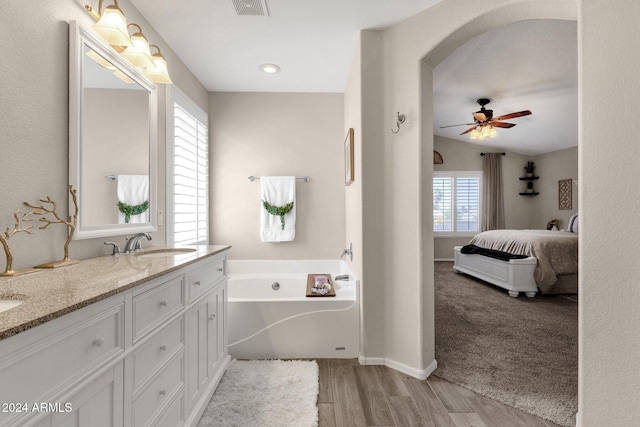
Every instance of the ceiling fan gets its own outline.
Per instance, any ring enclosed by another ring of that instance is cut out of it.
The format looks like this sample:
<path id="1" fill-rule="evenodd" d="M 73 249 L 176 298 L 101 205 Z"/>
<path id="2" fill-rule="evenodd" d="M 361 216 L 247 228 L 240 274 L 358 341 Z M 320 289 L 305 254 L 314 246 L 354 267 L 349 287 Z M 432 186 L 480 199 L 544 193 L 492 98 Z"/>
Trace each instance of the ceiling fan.
<path id="1" fill-rule="evenodd" d="M 471 139 L 483 139 L 486 137 L 492 137 L 496 135 L 496 131 L 492 128 L 511 128 L 516 124 L 503 122 L 502 120 L 507 120 L 532 114 L 530 110 L 525 110 L 504 115 L 493 118 L 493 110 L 485 109 L 485 105 L 489 104 L 491 99 L 481 98 L 476 101 L 482 107 L 479 111 L 472 113 L 474 118 L 474 122 L 454 125 L 443 126 L 440 128 L 445 128 L 464 125 L 473 126 L 460 134 L 463 135 L 471 132 Z M 484 136 L 480 137 L 485 129 Z"/>

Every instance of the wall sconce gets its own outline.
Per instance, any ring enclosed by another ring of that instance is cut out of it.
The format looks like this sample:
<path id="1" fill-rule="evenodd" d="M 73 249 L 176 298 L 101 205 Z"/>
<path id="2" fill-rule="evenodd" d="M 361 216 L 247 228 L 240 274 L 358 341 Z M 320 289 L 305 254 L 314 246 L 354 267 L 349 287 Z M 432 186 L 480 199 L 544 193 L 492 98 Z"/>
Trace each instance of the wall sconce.
<path id="1" fill-rule="evenodd" d="M 168 71 L 167 62 L 156 45 L 150 45 L 140 26 L 134 23 L 127 25 L 125 17 L 116 0 L 114 0 L 114 5 L 107 6 L 102 13 L 102 0 L 99 1 L 97 14 L 91 6 L 85 5 L 85 9 L 97 22 L 92 27 L 109 45 L 136 67 L 141 68 L 145 75 L 154 83 L 172 84 Z M 128 27 L 134 27 L 138 30 L 130 37 Z M 91 57 L 107 69 L 108 67 L 99 58 Z M 131 80 L 121 72 L 119 77 L 125 81 Z M 150 46 L 154 46 L 158 51 L 152 55 L 150 51 Z"/>
<path id="2" fill-rule="evenodd" d="M 397 116 L 396 124 L 397 128 L 398 129 L 394 130 L 392 128 L 391 132 L 395 134 L 397 134 L 400 130 L 400 125 L 404 123 L 406 118 L 405 119 L 405 115 L 401 114 L 398 111 Z"/>
<path id="3" fill-rule="evenodd" d="M 118 5 L 117 0 L 114 0 L 114 4 L 106 7 L 102 13 L 102 0 L 99 0 L 98 14 L 89 6 L 85 5 L 86 11 L 97 21 L 92 27 L 105 41 L 115 48 L 120 52 L 126 47 L 132 46 L 132 42 L 127 29 L 126 18 Z M 121 48 L 118 50 L 117 47 Z"/>
<path id="4" fill-rule="evenodd" d="M 157 52 L 152 54 L 153 61 L 154 63 L 154 67 L 150 67 L 145 69 L 144 73 L 152 82 L 157 83 L 168 84 L 172 84 L 171 80 L 168 73 L 167 63 L 165 59 L 161 53 L 160 48 L 156 45 L 149 45 L 157 49 Z"/>

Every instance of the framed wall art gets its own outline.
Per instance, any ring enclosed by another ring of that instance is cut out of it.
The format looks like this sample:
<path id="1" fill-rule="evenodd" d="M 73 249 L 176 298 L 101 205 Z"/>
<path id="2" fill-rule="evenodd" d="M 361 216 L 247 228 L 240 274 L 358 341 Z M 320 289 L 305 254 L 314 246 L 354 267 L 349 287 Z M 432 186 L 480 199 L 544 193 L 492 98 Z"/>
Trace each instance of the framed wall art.
<path id="1" fill-rule="evenodd" d="M 559 180 L 559 210 L 572 210 L 572 180 L 570 177 L 569 179 Z"/>
<path id="2" fill-rule="evenodd" d="M 349 127 L 344 143 L 345 165 L 345 185 L 347 186 L 351 184 L 354 180 L 354 129 Z"/>

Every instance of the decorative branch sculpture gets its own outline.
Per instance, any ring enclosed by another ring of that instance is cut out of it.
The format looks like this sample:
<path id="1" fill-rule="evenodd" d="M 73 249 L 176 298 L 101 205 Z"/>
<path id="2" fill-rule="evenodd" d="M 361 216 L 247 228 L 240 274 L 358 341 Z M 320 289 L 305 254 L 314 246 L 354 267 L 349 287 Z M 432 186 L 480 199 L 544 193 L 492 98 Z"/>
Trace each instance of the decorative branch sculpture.
<path id="1" fill-rule="evenodd" d="M 64 258 L 60 261 L 48 263 L 37 266 L 39 268 L 52 268 L 70 265 L 78 262 L 69 259 L 69 253 L 68 248 L 71 241 L 77 225 L 78 210 L 77 195 L 77 190 L 71 185 L 69 185 L 69 190 L 75 210 L 74 215 L 68 215 L 66 220 L 62 219 L 57 212 L 57 204 L 48 196 L 44 199 L 40 199 L 41 205 L 32 205 L 26 202 L 23 203 L 34 210 L 34 213 L 47 215 L 48 214 L 53 215 L 53 220 L 44 216 L 38 220 L 44 223 L 39 229 L 45 229 L 50 225 L 60 223 L 65 224 L 68 228 L 68 236 L 64 245 Z"/>
<path id="2" fill-rule="evenodd" d="M 22 208 L 17 208 L 13 215 L 15 219 L 13 230 L 10 231 L 10 227 L 7 227 L 3 236 L 0 232 L 0 243 L 4 250 L 6 258 L 6 266 L 4 272 L 0 273 L 0 276 L 14 276 L 39 271 L 36 269 L 29 269 L 14 271 L 13 268 L 13 256 L 12 256 L 9 244 L 9 239 L 18 233 L 23 232 L 29 234 L 33 234 L 32 229 L 35 225 L 30 225 L 24 228 L 20 228 L 21 223 L 26 222 L 33 221 L 31 215 L 43 213 L 38 210 L 39 209 L 34 208 L 20 216 L 18 215 L 22 212 Z"/>

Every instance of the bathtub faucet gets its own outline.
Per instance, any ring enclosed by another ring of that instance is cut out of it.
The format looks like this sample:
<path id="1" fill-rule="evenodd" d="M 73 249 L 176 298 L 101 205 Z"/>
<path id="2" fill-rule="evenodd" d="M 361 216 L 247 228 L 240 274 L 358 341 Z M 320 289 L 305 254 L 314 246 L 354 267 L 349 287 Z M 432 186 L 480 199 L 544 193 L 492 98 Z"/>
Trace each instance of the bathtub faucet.
<path id="1" fill-rule="evenodd" d="M 343 250 L 342 255 L 341 253 L 340 259 L 342 259 L 345 255 L 349 255 L 350 259 L 350 261 L 353 261 L 353 252 L 352 243 L 350 243 L 350 245 L 348 249 Z"/>

